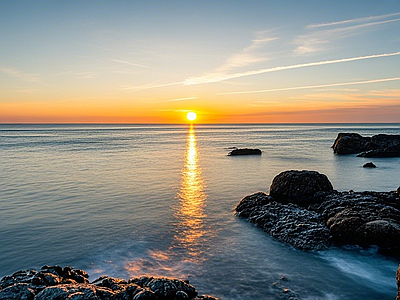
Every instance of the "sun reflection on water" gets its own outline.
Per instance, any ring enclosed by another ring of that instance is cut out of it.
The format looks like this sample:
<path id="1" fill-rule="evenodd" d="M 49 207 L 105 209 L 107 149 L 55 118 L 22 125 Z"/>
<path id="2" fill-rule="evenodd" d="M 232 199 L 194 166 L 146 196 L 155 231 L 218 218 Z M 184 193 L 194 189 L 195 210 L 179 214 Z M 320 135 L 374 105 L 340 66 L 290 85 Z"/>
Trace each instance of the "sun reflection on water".
<path id="1" fill-rule="evenodd" d="M 178 218 L 177 231 L 175 237 L 175 239 L 181 247 L 185 248 L 190 256 L 197 256 L 202 253 L 200 245 L 201 239 L 205 233 L 204 224 L 204 219 L 206 216 L 204 211 L 205 201 L 207 197 L 204 191 L 204 184 L 202 176 L 202 171 L 198 163 L 198 152 L 194 127 L 191 124 L 187 137 L 187 142 L 185 160 L 185 164 L 182 170 L 182 176 L 180 192 L 178 194 L 178 198 L 180 202 L 180 206 L 176 213 L 176 217 Z"/>
<path id="2" fill-rule="evenodd" d="M 174 224 L 174 235 L 170 245 L 167 250 L 153 249 L 148 249 L 146 256 L 136 258 L 126 263 L 125 270 L 132 276 L 147 274 L 154 276 L 173 276 L 183 278 L 187 277 L 197 269 L 195 266 L 204 261 L 204 249 L 203 244 L 206 234 L 211 234 L 208 227 L 206 231 L 204 219 L 206 215 L 204 210 L 207 196 L 204 190 L 205 186 L 202 175 L 202 171 L 199 165 L 198 151 L 194 126 L 191 123 L 187 136 L 186 149 L 184 159 L 184 165 L 181 171 L 181 184 L 180 189 L 176 196 L 176 202 L 173 206 L 175 220 Z"/>

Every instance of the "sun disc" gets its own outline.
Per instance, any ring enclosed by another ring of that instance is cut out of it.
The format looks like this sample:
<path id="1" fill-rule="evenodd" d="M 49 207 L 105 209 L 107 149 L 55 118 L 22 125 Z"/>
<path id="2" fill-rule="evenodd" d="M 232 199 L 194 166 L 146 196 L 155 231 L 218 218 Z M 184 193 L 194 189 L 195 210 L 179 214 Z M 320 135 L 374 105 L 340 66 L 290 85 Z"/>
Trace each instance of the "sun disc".
<path id="1" fill-rule="evenodd" d="M 188 112 L 187 114 L 187 118 L 189 121 L 193 121 L 195 120 L 197 116 L 195 112 Z"/>

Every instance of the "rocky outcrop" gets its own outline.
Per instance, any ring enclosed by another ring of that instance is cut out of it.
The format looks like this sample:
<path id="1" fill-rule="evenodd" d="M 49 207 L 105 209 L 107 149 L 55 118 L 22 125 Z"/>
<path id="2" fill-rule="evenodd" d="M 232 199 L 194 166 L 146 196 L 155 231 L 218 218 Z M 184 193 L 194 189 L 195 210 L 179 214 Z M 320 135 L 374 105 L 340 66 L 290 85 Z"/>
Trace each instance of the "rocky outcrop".
<path id="1" fill-rule="evenodd" d="M 371 141 L 371 137 L 364 137 L 359 134 L 355 133 L 339 133 L 332 147 L 335 154 L 354 154 L 366 151 L 366 145 Z"/>
<path id="2" fill-rule="evenodd" d="M 14 299 L 29 300 L 110 300 L 176 300 L 189 299 L 198 300 L 202 299 L 207 300 L 219 300 L 210 296 L 199 296 L 195 288 L 186 281 L 175 279 L 148 277 L 144 277 L 127 280 L 103 276 L 89 284 L 88 275 L 85 271 L 68 267 L 63 268 L 59 266 L 44 266 L 39 272 L 32 270 L 19 271 L 9 276 L 3 277 L 0 281 L 0 300 L 12 300 Z"/>
<path id="3" fill-rule="evenodd" d="M 270 195 L 260 192 L 253 194 L 242 199 L 235 209 L 237 216 L 244 217 L 261 228 L 272 236 L 297 248 L 304 250 L 317 250 L 324 249 L 332 245 L 354 244 L 366 247 L 376 244 L 383 253 L 397 255 L 400 250 L 400 198 L 398 192 L 339 192 L 328 188 L 328 184 L 324 184 L 325 189 L 321 189 L 319 181 L 311 180 L 296 180 L 302 176 L 308 177 L 311 171 L 286 171 L 274 178 Z M 279 193 L 277 199 L 273 191 L 274 182 L 280 182 L 284 180 L 289 181 L 281 186 L 288 188 L 288 196 L 282 197 Z M 297 200 L 292 192 L 301 191 L 305 189 L 307 193 L 298 193 L 301 200 L 304 194 L 311 200 L 305 202 Z M 318 176 L 329 182 L 326 176 Z M 285 176 L 288 174 L 296 174 L 296 176 Z M 304 203 L 312 203 L 305 207 Z M 301 203 L 303 207 L 296 204 Z M 302 187 L 307 184 L 307 188 Z"/>
<path id="4" fill-rule="evenodd" d="M 400 250 L 400 200 L 396 192 L 338 192 L 336 191 L 323 197 L 325 199 L 321 203 L 310 206 L 309 209 L 316 212 L 322 216 L 333 236 L 335 243 L 339 245 L 348 244 L 354 244 L 366 247 L 372 245 L 378 245 L 383 252 L 395 254 Z"/>
<path id="5" fill-rule="evenodd" d="M 245 148 L 241 149 L 235 148 L 237 149 L 234 149 L 230 152 L 229 152 L 228 156 L 232 156 L 247 155 L 261 155 L 262 153 L 263 152 L 259 149 L 253 149 Z"/>
<path id="6" fill-rule="evenodd" d="M 375 158 L 395 157 L 399 157 L 400 155 L 400 145 L 396 145 L 398 146 L 388 147 L 390 148 L 384 148 L 373 150 L 369 150 L 361 153 L 356 156 L 360 157 Z"/>
<path id="7" fill-rule="evenodd" d="M 396 300 L 400 300 L 400 264 L 399 267 L 396 273 L 396 278 L 398 289 Z"/>
<path id="8" fill-rule="evenodd" d="M 389 135 L 383 134 L 375 135 L 371 137 L 364 137 L 356 133 L 339 133 L 332 147 L 335 154 L 360 154 L 357 156 L 366 157 L 396 157 L 400 156 L 400 135 Z"/>
<path id="9" fill-rule="evenodd" d="M 277 201 L 283 203 L 293 203 L 304 206 L 314 201 L 313 197 L 315 193 L 322 191 L 329 191 L 333 190 L 333 187 L 326 175 L 313 171 L 305 171 L 291 170 L 289 171 L 285 171 L 281 173 L 274 178 L 270 187 L 270 195 Z"/>
<path id="10" fill-rule="evenodd" d="M 272 197 L 262 192 L 259 192 L 242 199 L 236 208 L 236 215 L 240 217 L 244 217 L 248 218 L 250 222 L 257 224 L 261 228 L 272 236 L 279 240 L 290 244 L 293 246 L 302 250 L 320 250 L 325 249 L 332 244 L 332 236 L 329 230 L 324 224 L 322 218 L 316 213 L 291 203 L 286 205 L 276 202 Z"/>

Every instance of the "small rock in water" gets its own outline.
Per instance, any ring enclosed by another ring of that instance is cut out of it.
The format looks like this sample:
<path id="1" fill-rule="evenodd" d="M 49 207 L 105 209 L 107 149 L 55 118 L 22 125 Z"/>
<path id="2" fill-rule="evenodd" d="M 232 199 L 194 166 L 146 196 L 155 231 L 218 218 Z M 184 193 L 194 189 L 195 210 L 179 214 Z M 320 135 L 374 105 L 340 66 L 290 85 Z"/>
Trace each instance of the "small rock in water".
<path id="1" fill-rule="evenodd" d="M 362 166 L 365 168 L 376 168 L 376 165 L 371 162 L 367 162 L 369 163 L 366 163 Z"/>
<path id="2" fill-rule="evenodd" d="M 237 149 L 237 148 L 233 150 L 227 155 L 230 156 L 247 155 L 261 155 L 262 153 L 263 152 L 259 149 L 250 149 L 246 148 L 242 149 Z"/>

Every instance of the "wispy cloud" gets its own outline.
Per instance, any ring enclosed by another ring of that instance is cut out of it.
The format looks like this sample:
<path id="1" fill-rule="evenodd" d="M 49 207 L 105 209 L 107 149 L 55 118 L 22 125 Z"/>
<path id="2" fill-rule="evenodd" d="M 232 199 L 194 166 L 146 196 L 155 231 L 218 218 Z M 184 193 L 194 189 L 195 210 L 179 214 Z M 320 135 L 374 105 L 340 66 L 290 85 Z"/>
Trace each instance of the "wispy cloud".
<path id="1" fill-rule="evenodd" d="M 365 32 L 366 29 L 373 29 L 378 26 L 386 24 L 400 21 L 400 18 L 393 18 L 400 15 L 400 13 L 394 13 L 385 15 L 367 17 L 341 21 L 329 23 L 325 23 L 309 25 L 306 28 L 311 31 L 298 36 L 294 42 L 299 45 L 295 50 L 295 54 L 304 54 L 327 50 L 332 43 L 337 40 L 354 36 Z"/>
<path id="2" fill-rule="evenodd" d="M 242 77 L 262 74 L 267 73 L 300 68 L 333 64 L 348 62 L 356 61 L 361 60 L 370 59 L 400 55 L 400 50 L 399 52 L 379 54 L 366 56 L 362 56 L 356 57 L 333 60 L 315 62 L 284 66 L 262 69 L 231 74 L 217 73 L 213 73 L 202 76 L 190 78 L 185 80 L 184 83 L 185 85 L 189 85 L 220 82 L 225 80 Z"/>
<path id="3" fill-rule="evenodd" d="M 384 19 L 400 15 L 400 12 L 396 12 L 398 13 L 386 14 L 387 15 L 372 16 L 360 18 L 357 18 L 346 20 L 335 22 L 328 23 L 312 24 L 308 25 L 307 28 L 310 29 L 324 27 L 336 26 L 341 25 L 352 23 L 357 23 L 373 21 L 377 20 Z"/>
<path id="4" fill-rule="evenodd" d="M 320 88 L 329 87 L 344 86 L 355 85 L 366 84 L 377 83 L 381 82 L 396 81 L 400 80 L 400 77 L 394 77 L 392 78 L 387 78 L 370 80 L 360 81 L 347 82 L 337 83 L 318 85 L 313 85 L 303 86 L 291 87 L 272 89 L 256 90 L 250 91 L 228 92 L 222 93 L 218 93 L 218 95 L 226 95 L 243 94 L 260 93 L 264 93 L 280 91 L 298 90 L 305 89 L 309 89 Z"/>
<path id="5" fill-rule="evenodd" d="M 61 72 L 53 76 L 71 76 L 75 78 L 76 79 L 92 79 L 97 77 L 98 75 L 97 73 L 89 71 L 64 71 L 66 72 Z"/>
<path id="6" fill-rule="evenodd" d="M 31 74 L 20 71 L 14 68 L 2 67 L 1 66 L 0 70 L 5 74 L 9 75 L 13 77 L 19 78 L 25 81 L 30 82 L 40 82 L 41 78 L 36 74 Z"/>
<path id="7" fill-rule="evenodd" d="M 226 62 L 216 70 L 217 73 L 221 72 L 222 73 L 230 71 L 234 69 L 247 66 L 256 63 L 266 61 L 270 59 L 263 48 L 267 44 L 278 39 L 279 38 L 270 36 L 270 31 L 262 31 L 257 33 L 257 37 L 251 41 L 251 44 L 245 48 L 239 53 L 237 53 L 228 58 Z"/>
<path id="8" fill-rule="evenodd" d="M 14 91 L 17 93 L 20 93 L 33 94 L 38 92 L 42 90 L 41 89 L 33 88 L 22 88 Z"/>
<path id="9" fill-rule="evenodd" d="M 134 63 L 127 61 L 115 59 L 105 58 L 103 59 L 111 61 L 114 62 L 116 62 L 122 64 L 138 67 L 143 68 L 148 68 L 148 69 L 151 67 L 142 64 Z"/>
<path id="10" fill-rule="evenodd" d="M 187 97 L 185 98 L 179 98 L 166 100 L 166 101 L 173 102 L 179 101 L 192 100 L 197 99 L 197 97 Z"/>
<path id="11" fill-rule="evenodd" d="M 165 87 L 170 86 L 177 85 L 181 85 L 185 83 L 183 82 L 171 82 L 173 83 L 157 84 L 149 84 L 138 86 L 127 86 L 122 88 L 122 90 L 127 91 L 134 91 L 150 89 Z"/>

